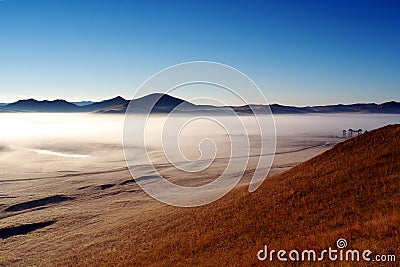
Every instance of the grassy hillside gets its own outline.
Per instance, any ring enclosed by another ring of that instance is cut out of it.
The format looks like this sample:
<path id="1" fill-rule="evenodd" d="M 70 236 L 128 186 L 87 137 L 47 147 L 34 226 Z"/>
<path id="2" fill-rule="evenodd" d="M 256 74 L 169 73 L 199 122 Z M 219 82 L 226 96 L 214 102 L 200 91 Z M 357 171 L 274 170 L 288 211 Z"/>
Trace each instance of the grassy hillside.
<path id="1" fill-rule="evenodd" d="M 204 207 L 190 209 L 184 208 L 162 207 L 166 210 L 151 218 L 146 218 L 134 224 L 122 224 L 111 229 L 106 238 L 98 239 L 77 255 L 64 255 L 60 260 L 64 263 L 107 265 L 146 265 L 169 266 L 173 265 L 236 266 L 259 265 L 256 254 L 266 243 L 270 249 L 300 250 L 305 249 L 321 250 L 330 247 L 336 247 L 335 243 L 338 238 L 345 238 L 348 242 L 348 249 L 368 249 L 379 254 L 395 254 L 400 258 L 400 125 L 385 127 L 354 138 L 339 144 L 330 150 L 290 170 L 269 179 L 255 193 L 248 193 L 246 187 L 237 188 L 222 199 Z"/>

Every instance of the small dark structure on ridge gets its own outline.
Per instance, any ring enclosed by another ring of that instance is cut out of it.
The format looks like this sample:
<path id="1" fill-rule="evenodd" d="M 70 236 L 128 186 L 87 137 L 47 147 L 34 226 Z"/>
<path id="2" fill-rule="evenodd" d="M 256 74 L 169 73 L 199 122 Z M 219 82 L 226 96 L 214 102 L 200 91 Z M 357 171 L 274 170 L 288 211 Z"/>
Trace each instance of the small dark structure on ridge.
<path id="1" fill-rule="evenodd" d="M 354 130 L 351 128 L 346 131 L 347 130 L 342 130 L 342 138 L 351 138 L 353 137 L 353 133 L 357 133 L 357 137 L 358 136 L 363 133 L 363 130 L 362 129 Z"/>
<path id="2" fill-rule="evenodd" d="M 351 129 L 348 129 L 348 138 L 352 138 L 353 136 L 353 129 L 349 128 Z"/>

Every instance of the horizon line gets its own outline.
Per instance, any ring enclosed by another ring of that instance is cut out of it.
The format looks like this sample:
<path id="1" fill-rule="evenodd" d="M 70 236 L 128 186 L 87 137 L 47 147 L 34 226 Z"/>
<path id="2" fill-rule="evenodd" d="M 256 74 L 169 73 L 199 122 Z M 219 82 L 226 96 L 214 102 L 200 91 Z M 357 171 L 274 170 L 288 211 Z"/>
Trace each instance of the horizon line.
<path id="1" fill-rule="evenodd" d="M 45 102 L 64 101 L 72 104 L 77 103 L 86 102 L 97 103 L 118 98 L 121 98 L 125 100 L 130 101 L 141 98 L 151 95 L 157 94 L 161 94 L 168 95 L 172 97 L 176 98 L 198 105 L 209 105 L 207 104 L 197 104 L 190 101 L 182 97 L 178 97 L 170 94 L 161 93 L 156 91 L 155 93 L 151 93 L 146 95 L 131 99 L 125 97 L 121 95 L 117 95 L 113 97 L 103 99 L 98 101 L 92 100 L 83 100 L 71 101 L 63 98 L 45 99 L 41 99 L 32 97 L 19 99 L 13 102 L 0 102 L 0 104 L 4 104 L 6 105 L 15 103 L 21 101 L 34 100 L 40 102 Z M 392 99 L 393 100 L 388 100 L 381 102 L 348 102 L 350 103 L 339 102 L 331 104 L 325 104 L 303 105 L 297 105 L 283 104 L 276 102 L 272 103 L 268 103 L 268 105 L 277 105 L 295 107 L 306 107 L 327 106 L 346 105 L 369 104 L 375 104 L 380 105 L 386 103 L 394 102 L 396 103 L 400 103 L 399 101 Z M 231 104 L 225 106 L 234 106 L 257 105 L 265 105 L 263 104 L 251 103 L 247 103 L 243 105 L 239 105 Z M 213 104 L 208 104 L 211 105 Z"/>

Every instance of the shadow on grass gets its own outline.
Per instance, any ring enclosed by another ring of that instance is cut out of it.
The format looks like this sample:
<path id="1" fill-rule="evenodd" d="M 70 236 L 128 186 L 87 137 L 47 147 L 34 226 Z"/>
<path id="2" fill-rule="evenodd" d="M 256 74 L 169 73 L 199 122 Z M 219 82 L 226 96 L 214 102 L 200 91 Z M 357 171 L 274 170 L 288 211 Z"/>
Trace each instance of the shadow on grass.
<path id="1" fill-rule="evenodd" d="M 13 236 L 20 235 L 24 235 L 34 231 L 51 225 L 55 223 L 57 221 L 53 220 L 52 221 L 48 221 L 36 223 L 28 224 L 17 226 L 9 227 L 1 229 L 0 230 L 0 239 L 5 239 Z"/>

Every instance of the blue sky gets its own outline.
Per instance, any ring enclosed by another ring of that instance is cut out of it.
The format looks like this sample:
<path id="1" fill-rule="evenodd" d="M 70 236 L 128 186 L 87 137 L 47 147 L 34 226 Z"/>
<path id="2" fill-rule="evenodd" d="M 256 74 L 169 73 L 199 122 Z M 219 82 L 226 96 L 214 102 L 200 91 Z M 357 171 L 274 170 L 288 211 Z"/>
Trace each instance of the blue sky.
<path id="1" fill-rule="evenodd" d="M 382 102 L 390 100 L 400 100 L 400 1 L 391 0 L 361 1 L 344 0 L 308 1 L 174 1 L 67 0 L 48 1 L 32 0 L 9 0 L 0 2 L 0 102 L 10 102 L 33 97 L 37 99 L 100 100 L 120 95 L 127 98 L 132 97 L 137 88 L 151 75 L 171 65 L 194 60 L 206 60 L 219 62 L 230 65 L 245 73 L 255 81 L 263 91 L 270 102 L 293 105 L 307 105 L 364 102 Z M 194 88 L 185 93 L 186 97 L 197 96 Z"/>

